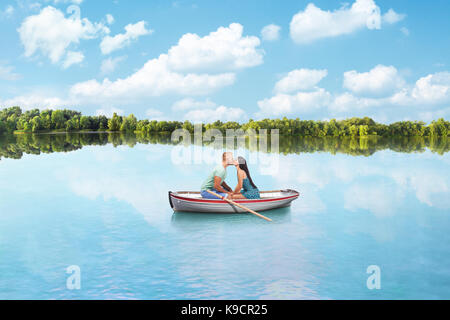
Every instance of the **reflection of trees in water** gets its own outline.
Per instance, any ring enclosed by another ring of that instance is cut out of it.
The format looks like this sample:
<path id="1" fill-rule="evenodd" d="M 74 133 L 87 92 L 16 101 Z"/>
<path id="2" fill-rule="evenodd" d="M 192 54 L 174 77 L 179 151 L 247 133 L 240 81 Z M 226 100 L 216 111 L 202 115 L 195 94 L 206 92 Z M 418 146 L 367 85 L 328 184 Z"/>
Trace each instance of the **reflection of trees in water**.
<path id="1" fill-rule="evenodd" d="M 417 137 L 365 137 L 361 138 L 353 137 L 328 137 L 322 138 L 310 137 L 280 136 L 278 152 L 285 154 L 298 154 L 303 153 L 326 152 L 333 154 L 340 153 L 358 156 L 369 156 L 380 150 L 391 150 L 404 153 L 423 152 L 428 149 L 441 155 L 449 151 L 449 139 L 445 137 L 439 138 Z M 93 145 L 102 145 L 111 144 L 115 147 L 122 145 L 127 145 L 132 148 L 137 144 L 155 144 L 176 145 L 168 134 L 155 134 L 151 135 L 139 134 L 111 133 L 64 133 L 62 134 L 34 134 L 6 135 L 0 136 L 0 158 L 20 159 L 24 153 L 38 155 L 42 153 L 68 152 L 80 149 L 84 146 Z M 258 144 L 246 139 L 244 148 L 254 151 L 258 151 Z M 216 148 L 224 148 L 227 144 L 225 140 L 222 144 L 204 142 L 204 145 Z M 276 148 L 272 151 L 269 138 L 267 152 L 277 152 Z M 235 142 L 235 148 L 239 147 Z"/>

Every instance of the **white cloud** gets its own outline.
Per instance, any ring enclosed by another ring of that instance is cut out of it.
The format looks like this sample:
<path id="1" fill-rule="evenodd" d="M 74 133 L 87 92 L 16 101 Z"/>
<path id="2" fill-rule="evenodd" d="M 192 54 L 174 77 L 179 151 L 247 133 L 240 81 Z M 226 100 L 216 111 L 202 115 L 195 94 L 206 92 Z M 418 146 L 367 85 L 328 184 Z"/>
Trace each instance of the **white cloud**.
<path id="1" fill-rule="evenodd" d="M 226 27 L 221 27 L 207 36 L 201 37 L 196 34 L 189 33 L 182 36 L 177 45 L 170 48 L 168 52 L 168 65 L 172 70 L 185 72 L 190 71 L 231 71 L 256 66 L 263 63 L 263 51 L 257 48 L 260 44 L 259 38 L 252 36 L 243 36 L 243 26 L 237 23 L 233 23 Z"/>
<path id="2" fill-rule="evenodd" d="M 276 83 L 274 90 L 275 95 L 257 102 L 259 110 L 255 115 L 256 118 L 269 117 L 277 117 L 297 115 L 307 115 L 314 118 L 322 111 L 328 110 L 328 116 L 338 118 L 360 116 L 369 116 L 380 122 L 390 122 L 398 120 L 413 120 L 420 119 L 428 121 L 440 117 L 448 117 L 450 113 L 450 72 L 442 72 L 431 74 L 421 78 L 413 85 L 406 83 L 394 66 L 377 65 L 368 72 L 349 71 L 344 73 L 343 87 L 349 91 L 331 93 L 326 90 L 316 86 L 321 79 L 327 75 L 327 70 L 301 69 L 292 71 Z"/>
<path id="3" fill-rule="evenodd" d="M 427 121 L 440 117 L 447 117 L 450 113 L 450 108 L 447 107 L 450 102 L 450 72 L 439 72 L 441 73 L 430 74 L 417 80 L 414 86 L 409 86 L 403 83 L 403 87 L 397 87 L 397 91 L 391 95 L 383 97 L 359 97 L 347 92 L 336 95 L 329 107 L 330 111 L 343 114 L 344 113 L 355 115 L 356 112 L 362 112 L 366 115 L 369 110 L 377 111 L 377 115 L 386 114 L 397 114 L 397 120 L 404 119 L 419 119 Z M 444 107 L 438 110 L 434 109 L 437 107 Z"/>
<path id="4" fill-rule="evenodd" d="M 30 16 L 25 19 L 18 30 L 21 41 L 25 49 L 25 56 L 29 57 L 39 52 L 48 57 L 53 64 L 58 63 L 66 53 L 69 46 L 75 46 L 79 44 L 80 40 L 97 38 L 101 33 L 108 33 L 110 30 L 100 23 L 91 23 L 88 19 L 75 16 L 66 18 L 62 12 L 54 7 L 49 6 L 41 10 L 39 14 Z"/>
<path id="5" fill-rule="evenodd" d="M 398 73 L 396 68 L 392 66 L 378 65 L 368 72 L 359 73 L 355 70 L 349 71 L 344 73 L 344 80 L 343 87 L 359 95 L 365 95 L 386 96 L 394 93 L 404 86 L 405 83 L 403 79 Z"/>
<path id="6" fill-rule="evenodd" d="M 410 34 L 410 32 L 408 28 L 404 27 L 402 27 L 401 29 L 400 27 L 400 30 L 405 36 L 409 36 Z"/>
<path id="7" fill-rule="evenodd" d="M 199 68 L 202 72 L 222 69 L 231 70 L 252 66 L 262 63 L 262 54 L 254 48 L 259 45 L 259 39 L 255 37 L 242 37 L 243 27 L 238 24 L 232 24 L 227 28 L 221 27 L 217 30 L 202 38 L 194 34 L 187 34 L 181 37 L 177 45 L 170 48 L 169 52 L 149 61 L 138 71 L 126 78 L 112 81 L 106 78 L 102 82 L 91 80 L 75 84 L 70 91 L 71 97 L 79 102 L 90 103 L 130 103 L 142 101 L 142 99 L 169 94 L 177 94 L 191 96 L 208 94 L 223 87 L 233 84 L 235 80 L 235 74 L 230 72 L 224 73 L 194 73 L 193 70 Z"/>
<path id="8" fill-rule="evenodd" d="M 146 110 L 146 116 L 151 120 L 156 120 L 158 121 L 166 119 L 161 111 L 156 109 L 151 108 Z"/>
<path id="9" fill-rule="evenodd" d="M 14 72 L 14 67 L 0 63 L 0 79 L 12 81 L 20 79 L 23 77 L 19 74 Z"/>
<path id="10" fill-rule="evenodd" d="M 450 102 L 450 72 L 445 71 L 427 75 L 418 79 L 412 88 L 405 88 L 400 91 L 389 98 L 391 103 L 396 105 L 409 106 L 432 107 L 438 105 L 446 105 L 447 107 Z"/>
<path id="11" fill-rule="evenodd" d="M 450 107 L 448 108 L 444 108 L 437 110 L 429 110 L 419 111 L 418 114 L 418 119 L 421 119 L 422 121 L 429 122 L 440 118 L 444 118 L 448 119 L 450 115 Z"/>
<path id="12" fill-rule="evenodd" d="M 83 61 L 85 57 L 83 53 L 81 52 L 68 51 L 65 59 L 62 65 L 63 68 L 66 69 L 75 64 L 79 64 Z"/>
<path id="13" fill-rule="evenodd" d="M 308 92 L 300 92 L 291 95 L 287 94 L 277 94 L 271 98 L 258 101 L 259 110 L 258 117 L 269 116 L 282 116 L 294 113 L 311 113 L 327 106 L 331 100 L 331 94 L 322 88 L 319 88 L 314 91 Z"/>
<path id="14" fill-rule="evenodd" d="M 264 41 L 273 41 L 278 40 L 280 36 L 280 32 L 281 28 L 280 26 L 273 24 L 272 24 L 265 26 L 261 31 L 261 36 Z"/>
<path id="15" fill-rule="evenodd" d="M 121 57 L 112 58 L 108 58 L 102 61 L 101 68 L 101 74 L 104 75 L 114 72 L 118 64 L 126 59 L 126 56 L 119 56 Z"/>
<path id="16" fill-rule="evenodd" d="M 450 102 L 450 72 L 438 72 L 440 73 L 431 74 L 421 78 L 417 81 L 415 86 L 412 91 L 411 97 L 416 100 L 420 103 L 433 103 Z"/>
<path id="17" fill-rule="evenodd" d="M 275 88 L 275 92 L 280 93 L 289 93 L 294 91 L 303 90 L 309 90 L 314 88 L 323 78 L 327 76 L 327 70 L 301 69 L 297 69 L 290 72 L 284 77 L 276 83 Z"/>
<path id="18" fill-rule="evenodd" d="M 111 107 L 113 108 L 108 108 L 100 109 L 96 110 L 96 115 L 98 116 L 102 115 L 107 117 L 110 118 L 112 117 L 115 112 L 118 115 L 124 115 L 124 110 L 117 108 Z"/>
<path id="19" fill-rule="evenodd" d="M 60 108 L 67 105 L 67 101 L 64 100 L 58 97 L 47 97 L 43 95 L 35 94 L 31 94 L 29 95 L 25 95 L 3 100 L 0 99 L 0 105 L 5 107 L 20 106 L 25 110 L 36 108 L 42 109 L 51 108 Z"/>
<path id="20" fill-rule="evenodd" d="M 113 24 L 115 20 L 113 16 L 111 14 L 107 14 L 106 16 L 106 20 L 109 25 Z"/>
<path id="21" fill-rule="evenodd" d="M 389 24 L 393 24 L 398 22 L 404 19 L 407 16 L 404 14 L 400 14 L 396 13 L 393 9 L 389 9 L 382 17 L 382 21 L 387 23 Z"/>
<path id="22" fill-rule="evenodd" d="M 73 3 L 79 5 L 84 1 L 82 0 L 46 0 L 46 2 L 53 2 L 54 4 L 65 3 Z"/>
<path id="23" fill-rule="evenodd" d="M 235 75 L 230 73 L 214 75 L 204 74 L 182 74 L 171 71 L 167 66 L 167 55 L 163 54 L 159 58 L 150 60 L 139 71 L 124 79 L 119 79 L 115 81 L 111 81 L 107 78 L 100 82 L 96 80 L 91 80 L 75 84 L 70 91 L 72 97 L 87 103 L 93 103 L 100 102 L 105 103 L 130 102 L 140 101 L 145 98 L 167 94 L 200 95 L 205 94 L 234 83 Z"/>
<path id="24" fill-rule="evenodd" d="M 327 70 L 303 69 L 297 69 L 290 72 L 276 83 L 274 90 L 276 94 L 273 97 L 264 99 L 257 102 L 260 110 L 256 114 L 257 118 L 265 117 L 290 115 L 295 113 L 310 114 L 321 109 L 329 104 L 331 100 L 331 95 L 326 89 L 315 87 L 323 78 L 327 76 Z M 291 93 L 296 91 L 296 93 Z"/>
<path id="25" fill-rule="evenodd" d="M 172 47 L 168 52 L 148 61 L 144 66 L 129 76 L 113 80 L 105 78 L 102 82 L 94 79 L 76 83 L 69 88 L 65 101 L 66 105 L 75 106 L 100 106 L 104 109 L 119 106 L 125 104 L 139 104 L 150 98 L 169 94 L 176 95 L 193 96 L 206 95 L 235 82 L 236 74 L 232 72 L 217 73 L 217 69 L 235 70 L 256 65 L 262 62 L 262 52 L 256 49 L 260 40 L 256 37 L 242 37 L 242 26 L 238 24 L 232 24 L 227 28 L 222 27 L 202 38 L 191 34 L 183 36 L 176 46 Z M 63 64 L 67 67 L 82 60 L 80 53 L 76 51 L 67 51 L 67 46 L 58 45 L 59 49 L 54 52 L 48 48 L 47 53 L 57 61 L 65 56 Z M 66 22 L 61 12 L 51 7 L 47 7 L 37 15 L 26 19 L 21 27 L 24 34 L 36 27 L 36 23 L 44 16 L 56 17 Z M 205 59 L 206 61 L 203 72 L 181 71 L 176 68 L 183 58 L 187 60 L 185 66 L 192 70 Z M 102 61 L 102 72 L 107 73 L 114 69 L 118 58 Z M 34 37 L 34 47 L 30 47 L 28 54 L 32 54 L 37 50 L 44 50 L 44 44 L 38 41 L 39 37 Z M 201 47 L 188 51 L 189 39 L 194 39 L 193 42 Z M 228 108 L 234 120 L 234 115 L 239 114 L 235 108 Z M 181 48 L 187 49 L 185 57 L 183 57 L 180 52 Z M 49 98 L 39 96 L 41 102 L 47 102 Z M 74 25 L 78 27 L 81 20 L 76 20 Z M 80 37 L 75 37 L 67 43 L 78 40 Z M 210 52 L 205 48 L 211 44 Z M 39 26 L 38 30 L 44 30 L 43 26 Z M 83 20 L 82 27 L 88 24 Z M 220 112 L 224 109 L 215 106 Z M 207 68 L 212 73 L 205 73 Z M 219 64 L 215 68 L 213 62 Z M 50 38 L 55 38 L 53 34 Z"/>
<path id="26" fill-rule="evenodd" d="M 330 102 L 329 109 L 330 111 L 338 113 L 355 113 L 361 111 L 368 111 L 366 110 L 373 107 L 382 106 L 385 102 L 385 104 L 390 105 L 388 99 L 384 99 L 366 98 L 357 97 L 348 92 L 344 92 L 344 93 L 336 95 L 331 103 Z"/>
<path id="27" fill-rule="evenodd" d="M 146 28 L 146 21 L 141 21 L 134 24 L 128 24 L 125 28 L 125 33 L 116 35 L 112 37 L 107 35 L 102 41 L 100 45 L 101 50 L 103 54 L 109 54 L 114 51 L 124 48 L 126 46 L 130 45 L 133 40 L 137 40 L 141 36 L 152 34 L 153 30 Z"/>
<path id="28" fill-rule="evenodd" d="M 210 123 L 215 121 L 220 120 L 224 122 L 229 121 L 239 121 L 245 119 L 246 117 L 245 111 L 239 108 L 233 108 L 222 106 L 218 106 L 217 108 L 209 109 L 204 109 L 192 110 L 187 113 L 184 117 L 184 119 L 189 120 L 195 123 Z"/>
<path id="29" fill-rule="evenodd" d="M 246 118 L 246 114 L 244 110 L 239 108 L 232 108 L 221 105 L 220 106 L 215 103 L 209 99 L 201 100 L 197 100 L 190 98 L 185 98 L 175 102 L 172 106 L 172 111 L 176 113 L 187 111 L 187 113 L 181 118 L 195 122 L 205 122 L 203 123 L 212 122 L 217 120 L 226 121 L 237 121 L 242 120 Z"/>
<path id="30" fill-rule="evenodd" d="M 332 11 L 326 11 L 317 7 L 312 3 L 308 4 L 304 11 L 301 11 L 294 15 L 290 24 L 290 30 L 291 38 L 297 43 L 308 43 L 318 39 L 338 36 L 352 33 L 365 28 L 372 30 L 381 28 L 382 20 L 380 9 L 373 0 L 356 0 L 351 6 L 345 5 L 339 9 Z M 396 13 L 391 9 L 383 16 L 383 20 L 388 23 L 393 23 L 404 17 Z"/>
<path id="31" fill-rule="evenodd" d="M 192 98 L 184 98 L 184 99 L 176 101 L 172 106 L 172 110 L 177 112 L 178 111 L 184 111 L 193 109 L 210 108 L 216 107 L 215 103 L 208 99 L 200 101 Z"/>

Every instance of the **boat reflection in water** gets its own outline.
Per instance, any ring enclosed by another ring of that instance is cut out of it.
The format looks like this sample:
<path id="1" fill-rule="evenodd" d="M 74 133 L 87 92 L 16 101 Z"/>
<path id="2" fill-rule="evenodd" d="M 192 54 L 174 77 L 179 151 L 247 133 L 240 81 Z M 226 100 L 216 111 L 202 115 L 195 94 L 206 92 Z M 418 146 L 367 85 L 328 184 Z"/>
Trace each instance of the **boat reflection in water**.
<path id="1" fill-rule="evenodd" d="M 208 213 L 182 212 L 174 212 L 171 221 L 172 225 L 181 229 L 190 228 L 199 229 L 210 228 L 212 224 L 217 225 L 232 225 L 236 224 L 240 225 L 257 224 L 268 224 L 264 220 L 255 218 L 252 214 L 248 213 L 231 214 L 223 213 L 212 214 Z M 286 223 L 291 221 L 291 207 L 286 207 L 267 211 L 263 214 L 273 220 L 273 223 Z"/>

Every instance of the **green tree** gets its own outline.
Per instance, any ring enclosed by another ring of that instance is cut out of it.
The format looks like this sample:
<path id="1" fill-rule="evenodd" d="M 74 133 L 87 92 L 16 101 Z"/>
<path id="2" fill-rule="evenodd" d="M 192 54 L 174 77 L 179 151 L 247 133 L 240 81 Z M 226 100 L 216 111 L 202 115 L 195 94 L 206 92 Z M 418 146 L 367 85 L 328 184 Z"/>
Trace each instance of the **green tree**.
<path id="1" fill-rule="evenodd" d="M 41 130 L 42 129 L 41 124 L 40 117 L 38 116 L 36 116 L 31 120 L 32 132 L 37 132 Z"/>
<path id="2" fill-rule="evenodd" d="M 368 136 L 369 132 L 369 126 L 367 125 L 360 125 L 359 128 L 359 134 L 361 137 Z"/>
<path id="3" fill-rule="evenodd" d="M 111 131 L 119 131 L 121 127 L 122 119 L 123 118 L 119 116 L 115 113 L 114 113 L 112 118 L 108 120 L 108 129 Z"/>
<path id="4" fill-rule="evenodd" d="M 134 132 L 136 129 L 137 125 L 137 121 L 136 117 L 132 114 L 131 114 L 125 118 L 122 123 L 120 129 L 122 131 L 130 132 Z"/>
<path id="5" fill-rule="evenodd" d="M 92 122 L 90 117 L 86 116 L 81 116 L 80 121 L 80 128 L 83 130 L 91 130 L 92 128 Z"/>
<path id="6" fill-rule="evenodd" d="M 51 120 L 52 128 L 53 129 L 61 129 L 65 128 L 65 124 L 66 120 L 64 116 L 64 112 L 61 110 L 56 110 L 52 112 Z"/>
<path id="7" fill-rule="evenodd" d="M 358 135 L 359 131 L 358 127 L 355 125 L 351 125 L 349 128 L 349 132 L 351 137 L 356 137 Z"/>

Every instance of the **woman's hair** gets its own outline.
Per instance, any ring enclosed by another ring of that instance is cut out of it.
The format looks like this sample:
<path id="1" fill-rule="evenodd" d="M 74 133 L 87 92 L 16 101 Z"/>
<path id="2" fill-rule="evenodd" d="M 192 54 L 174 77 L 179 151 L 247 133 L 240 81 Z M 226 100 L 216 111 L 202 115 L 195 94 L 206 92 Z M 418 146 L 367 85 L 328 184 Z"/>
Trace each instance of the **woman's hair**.
<path id="1" fill-rule="evenodd" d="M 239 156 L 238 158 L 239 168 L 245 172 L 251 184 L 254 188 L 258 188 L 256 186 L 253 182 L 251 177 L 249 171 L 246 161 L 243 157 Z"/>

